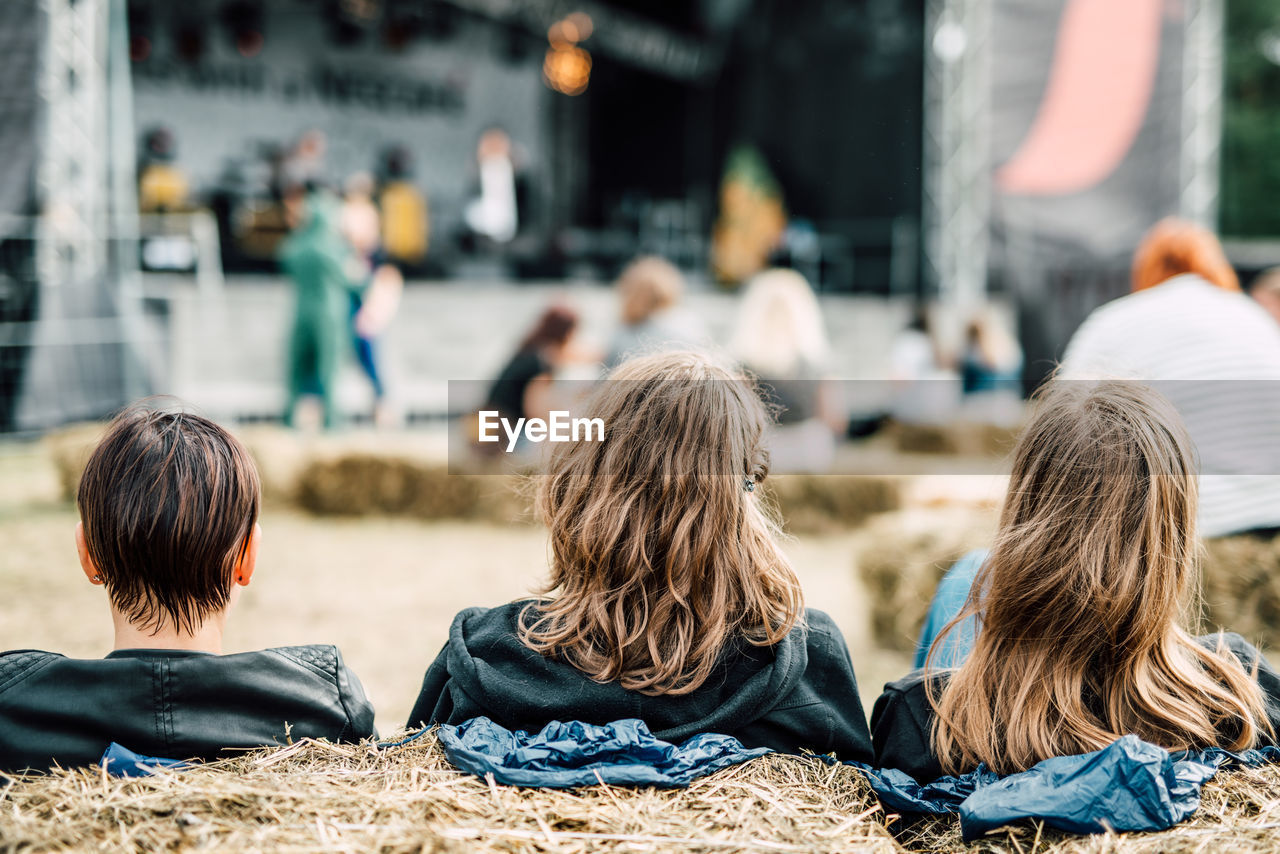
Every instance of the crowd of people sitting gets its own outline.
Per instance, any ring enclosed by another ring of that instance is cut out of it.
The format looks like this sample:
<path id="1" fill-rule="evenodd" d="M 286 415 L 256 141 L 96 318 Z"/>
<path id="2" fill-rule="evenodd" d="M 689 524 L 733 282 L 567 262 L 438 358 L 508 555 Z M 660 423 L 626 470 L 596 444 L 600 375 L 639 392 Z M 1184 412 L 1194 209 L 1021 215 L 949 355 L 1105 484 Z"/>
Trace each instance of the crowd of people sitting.
<path id="1" fill-rule="evenodd" d="M 958 562 L 941 585 L 920 642 L 919 668 L 885 687 L 868 722 L 845 638 L 825 613 L 808 607 L 761 486 L 770 476 L 771 407 L 755 376 L 771 378 L 778 399 L 821 419 L 822 400 L 794 400 L 785 381 L 822 375 L 823 344 L 804 282 L 783 271 L 758 278 L 742 303 L 743 329 L 788 328 L 797 346 L 776 348 L 771 337 L 745 332 L 728 357 L 691 344 L 632 354 L 631 345 L 655 328 L 699 334 L 677 323 L 669 284 L 626 285 L 627 317 L 609 382 L 597 385 L 581 409 L 609 423 L 608 441 L 558 444 L 537 483 L 536 509 L 549 534 L 550 580 L 536 598 L 462 611 L 426 675 L 406 727 L 417 728 L 487 716 L 508 729 L 535 730 L 552 721 L 639 718 L 668 742 L 712 731 L 787 753 L 805 750 L 904 771 L 921 783 L 985 765 L 1000 774 L 1022 771 L 1049 757 L 1089 753 L 1129 733 L 1170 750 L 1219 746 L 1235 750 L 1278 743 L 1280 676 L 1257 649 L 1234 633 L 1198 635 L 1186 616 L 1196 610 L 1199 537 L 1236 528 L 1199 508 L 1201 441 L 1132 355 L 1141 344 L 1165 349 L 1164 366 L 1180 379 L 1179 349 L 1192 379 L 1211 373 L 1209 326 L 1230 315 L 1237 323 L 1224 333 L 1260 367 L 1265 345 L 1280 353 L 1280 328 L 1230 280 L 1215 281 L 1160 245 L 1179 224 L 1163 224 L 1138 254 L 1134 294 L 1102 308 L 1076 336 L 1061 373 L 1040 388 L 1013 452 L 1008 492 L 991 549 Z M 258 474 L 244 447 L 224 429 L 196 415 L 138 406 L 117 417 L 89 461 L 79 487 L 76 544 L 87 581 L 105 588 L 115 627 L 115 650 L 102 660 L 76 660 L 30 649 L 0 655 L 0 771 L 95 764 L 111 740 L 153 756 L 215 758 L 224 750 L 308 737 L 353 741 L 374 735 L 372 707 L 335 647 L 309 646 L 220 656 L 223 627 L 239 592 L 254 576 L 260 534 Z M 524 378 L 524 393 L 498 405 L 535 407 L 538 383 L 568 351 L 577 318 L 556 308 L 544 315 L 507 372 Z M 1102 346 L 1113 323 L 1134 350 Z M 1191 310 L 1164 312 L 1163 302 L 1186 301 Z M 1205 237 L 1184 229 L 1171 246 Z M 1244 527 L 1264 531 L 1261 515 Z"/>

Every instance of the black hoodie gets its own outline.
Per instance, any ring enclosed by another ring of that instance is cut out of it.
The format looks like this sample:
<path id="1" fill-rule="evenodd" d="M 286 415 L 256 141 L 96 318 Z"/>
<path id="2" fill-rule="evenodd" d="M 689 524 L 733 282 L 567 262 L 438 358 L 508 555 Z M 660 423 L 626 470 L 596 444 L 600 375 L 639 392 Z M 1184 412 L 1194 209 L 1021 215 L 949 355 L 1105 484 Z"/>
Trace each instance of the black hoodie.
<path id="1" fill-rule="evenodd" d="M 933 750 L 932 733 L 935 715 L 929 696 L 930 686 L 936 694 L 940 693 L 952 671 L 918 669 L 899 680 L 886 685 L 872 712 L 872 726 L 875 732 L 876 767 L 893 768 L 903 771 L 922 784 L 933 782 L 944 774 L 940 760 Z M 1221 642 L 1249 672 L 1253 672 L 1266 701 L 1268 719 L 1274 733 L 1280 734 L 1280 673 L 1273 669 L 1261 652 L 1236 633 L 1205 635 L 1197 639 L 1206 649 L 1217 650 Z M 1256 746 L 1271 745 L 1277 743 L 1273 735 L 1264 733 Z M 1229 731 L 1232 724 L 1225 724 L 1224 741 L 1230 742 L 1237 736 Z"/>
<path id="2" fill-rule="evenodd" d="M 457 724 L 482 714 L 511 730 L 537 731 L 550 722 L 576 720 L 600 725 L 631 717 L 643 720 L 658 738 L 678 743 L 704 731 L 736 736 L 747 747 L 767 747 L 794 754 L 804 747 L 818 753 L 836 753 L 840 759 L 870 762 L 872 755 L 870 736 L 849 655 L 842 635 L 825 612 L 807 609 L 805 625 L 794 628 L 779 644 L 768 648 L 735 643 L 702 687 L 681 696 L 651 696 L 622 688 L 618 683 L 597 683 L 565 661 L 544 656 L 523 645 L 518 636 L 518 616 L 531 601 L 519 601 L 495 608 L 471 608 L 456 615 L 447 644 L 428 670 L 408 723 L 412 727 L 442 723 Z"/>

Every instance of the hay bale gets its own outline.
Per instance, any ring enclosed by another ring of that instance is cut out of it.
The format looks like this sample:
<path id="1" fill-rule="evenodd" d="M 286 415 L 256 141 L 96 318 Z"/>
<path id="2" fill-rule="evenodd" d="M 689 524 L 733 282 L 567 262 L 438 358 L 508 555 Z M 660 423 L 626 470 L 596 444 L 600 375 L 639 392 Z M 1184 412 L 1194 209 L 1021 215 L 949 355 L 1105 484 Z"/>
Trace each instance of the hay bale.
<path id="1" fill-rule="evenodd" d="M 374 515 L 406 516 L 419 519 L 482 519 L 507 523 L 529 518 L 528 508 L 519 491 L 520 479 L 511 475 L 451 474 L 445 465 L 412 460 L 388 454 L 355 453 L 331 458 L 312 459 L 299 472 L 294 496 L 299 506 L 314 514 L 351 516 Z"/>
<path id="2" fill-rule="evenodd" d="M 73 502 L 77 495 L 80 478 L 92 452 L 105 433 L 105 423 L 87 422 L 68 426 L 47 434 L 43 441 L 56 470 L 61 498 L 68 502 Z"/>
<path id="3" fill-rule="evenodd" d="M 268 425 L 247 425 L 234 431 L 254 460 L 261 480 L 263 500 L 268 506 L 293 502 L 300 474 L 313 457 L 320 453 L 317 447 L 319 438 L 278 426 Z"/>
<path id="4" fill-rule="evenodd" d="M 1191 820 L 1165 833 L 1079 837 L 1062 834 L 1029 822 L 997 831 L 972 845 L 963 845 L 954 816 L 906 822 L 896 815 L 885 816 L 859 771 L 811 757 L 766 756 L 697 780 L 686 790 L 592 786 L 569 791 L 520 789 L 496 785 L 458 771 L 449 764 L 432 733 L 403 746 L 379 750 L 371 743 L 344 746 L 308 740 L 284 747 L 252 751 L 230 760 L 133 779 L 109 778 L 94 768 L 17 778 L 4 786 L 0 817 L 0 849 L 7 851 L 119 850 L 126 851 L 220 850 L 302 852 L 326 851 L 453 852 L 700 852 L 707 854 L 863 851 L 999 852 L 1030 851 L 1058 854 L 1140 854 L 1274 850 L 1280 819 L 1280 768 L 1269 766 L 1221 773 L 1204 788 L 1202 805 Z"/>
<path id="5" fill-rule="evenodd" d="M 1250 640 L 1272 650 L 1280 648 L 1280 538 L 1261 538 L 1250 535 L 1206 539 L 1203 567 L 1203 585 L 1209 629 L 1223 628 L 1240 633 Z"/>
<path id="6" fill-rule="evenodd" d="M 874 515 L 898 509 L 901 503 L 900 483 L 894 478 L 850 475 L 783 475 L 766 481 L 772 498 L 777 504 L 789 531 L 809 533 L 826 533 L 858 527 Z"/>
<path id="7" fill-rule="evenodd" d="M 918 509 L 880 517 L 866 532 L 855 557 L 856 570 L 867 593 L 873 639 L 884 648 L 913 653 L 933 595 L 945 572 L 966 552 L 990 545 L 995 517 L 989 508 L 962 508 Z"/>
<path id="8" fill-rule="evenodd" d="M 455 852 L 617 851 L 776 852 L 899 851 L 877 816 L 880 808 L 862 776 L 849 766 L 829 766 L 816 758 L 763 757 L 698 780 L 686 790 L 627 789 L 602 785 L 568 791 L 518 789 L 494 785 L 458 771 L 448 763 L 432 734 L 400 747 L 380 750 L 369 744 L 335 745 L 307 740 L 288 747 L 256 751 L 219 763 L 132 780 L 110 779 L 94 769 L 25 778 L 7 788 L 0 816 L 0 846 L 8 850 L 167 850 Z"/>
<path id="9" fill-rule="evenodd" d="M 888 434 L 893 438 L 896 449 L 904 453 L 990 457 L 1007 455 L 1014 447 L 1020 428 L 987 423 L 971 422 L 953 422 L 935 425 L 894 422 L 888 428 Z"/>
<path id="10" fill-rule="evenodd" d="M 532 519 L 532 493 L 536 483 L 527 476 L 498 468 L 494 474 L 449 472 L 446 466 L 387 454 L 356 453 L 310 460 L 299 473 L 294 496 L 300 507 L 318 515 L 397 515 L 423 519 L 463 518 L 506 522 Z M 768 481 L 771 497 L 778 505 L 791 531 L 827 532 L 857 527 L 872 515 L 898 508 L 901 488 L 895 479 L 874 477 L 789 475 Z"/>

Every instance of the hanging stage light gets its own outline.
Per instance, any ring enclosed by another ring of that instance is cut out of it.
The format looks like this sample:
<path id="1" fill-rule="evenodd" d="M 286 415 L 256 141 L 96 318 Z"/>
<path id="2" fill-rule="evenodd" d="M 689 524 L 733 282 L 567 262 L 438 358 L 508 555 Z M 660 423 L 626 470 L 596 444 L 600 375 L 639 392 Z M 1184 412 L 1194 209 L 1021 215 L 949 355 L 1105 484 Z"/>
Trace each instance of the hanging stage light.
<path id="1" fill-rule="evenodd" d="M 543 80 L 552 90 L 571 96 L 581 95 L 588 86 L 592 64 L 591 54 L 578 44 L 589 38 L 593 30 L 593 20 L 585 13 L 575 12 L 556 22 L 548 30 L 549 47 L 543 63 Z"/>

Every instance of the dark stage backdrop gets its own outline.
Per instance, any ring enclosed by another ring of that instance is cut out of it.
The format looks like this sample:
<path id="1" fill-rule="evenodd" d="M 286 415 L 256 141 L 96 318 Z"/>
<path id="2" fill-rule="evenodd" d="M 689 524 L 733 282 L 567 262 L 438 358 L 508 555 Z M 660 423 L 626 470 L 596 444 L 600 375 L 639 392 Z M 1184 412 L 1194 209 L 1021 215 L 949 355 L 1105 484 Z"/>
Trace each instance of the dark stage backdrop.
<path id="1" fill-rule="evenodd" d="M 590 153 L 582 219 L 603 225 L 635 195 L 688 199 L 698 205 L 709 231 L 727 155 L 743 143 L 759 149 L 780 184 L 789 217 L 810 221 L 818 231 L 848 246 L 857 256 L 852 286 L 862 291 L 885 292 L 889 289 L 889 242 L 894 220 L 905 220 L 917 246 L 922 193 L 920 185 L 923 15 L 923 0 L 758 0 L 740 5 L 732 22 L 717 30 L 701 24 L 688 3 L 683 17 L 670 13 L 663 22 L 703 39 L 716 58 L 715 70 L 699 80 L 677 80 L 634 68 L 597 55 L 589 89 L 579 105 L 586 117 Z M 914 290 L 919 280 L 914 255 L 907 286 Z"/>
<path id="2" fill-rule="evenodd" d="M 1042 380 L 1062 353 L 1073 331 L 1092 308 L 1127 291 L 1129 258 L 1143 232 L 1159 218 L 1178 213 L 1182 148 L 1184 23 L 1178 5 L 1158 0 L 1047 0 L 1037 3 L 998 0 L 994 5 L 992 41 L 992 154 L 993 158 L 992 271 L 995 282 L 1017 297 L 1027 363 L 1025 380 L 1030 388 Z"/>

